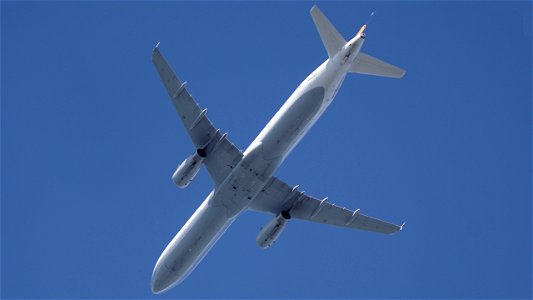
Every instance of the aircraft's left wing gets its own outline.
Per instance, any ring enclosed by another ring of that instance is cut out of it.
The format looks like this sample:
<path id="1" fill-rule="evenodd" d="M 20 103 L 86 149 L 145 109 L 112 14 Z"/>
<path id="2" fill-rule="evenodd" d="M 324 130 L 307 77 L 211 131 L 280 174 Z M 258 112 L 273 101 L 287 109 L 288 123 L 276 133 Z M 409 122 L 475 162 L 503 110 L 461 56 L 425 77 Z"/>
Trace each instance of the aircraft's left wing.
<path id="1" fill-rule="evenodd" d="M 186 89 L 186 83 L 180 81 L 159 50 L 158 44 L 154 49 L 152 55 L 152 60 L 156 68 L 177 112 L 195 147 L 204 149 L 207 155 L 203 162 L 216 185 L 222 182 L 242 158 L 242 152 L 238 149 L 227 139 L 226 134 L 221 134 L 219 130 L 214 127 L 211 121 L 207 118 L 206 113 L 207 109 L 202 110 Z"/>
<path id="2" fill-rule="evenodd" d="M 354 211 L 329 203 L 327 198 L 319 199 L 309 196 L 304 193 L 297 190 L 298 186 L 292 187 L 285 183 L 275 177 L 272 177 L 259 195 L 255 198 L 250 207 L 251 210 L 269 213 L 277 215 L 284 211 L 288 210 L 293 218 L 350 228 L 389 234 L 401 230 L 403 225 L 400 226 L 377 219 L 360 213 L 358 209 Z"/>

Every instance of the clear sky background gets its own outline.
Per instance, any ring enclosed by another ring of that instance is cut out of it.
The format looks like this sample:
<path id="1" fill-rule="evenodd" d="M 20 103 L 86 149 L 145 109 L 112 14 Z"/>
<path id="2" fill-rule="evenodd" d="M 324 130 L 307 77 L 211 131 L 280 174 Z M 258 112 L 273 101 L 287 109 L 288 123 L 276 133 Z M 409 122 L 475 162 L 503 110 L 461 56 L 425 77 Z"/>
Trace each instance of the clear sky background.
<path id="1" fill-rule="evenodd" d="M 532 2 L 321 2 L 317 4 L 346 38 L 354 35 L 372 12 L 377 12 L 369 27 L 363 51 L 406 69 L 408 74 L 400 80 L 350 74 L 331 106 L 275 175 L 318 198 L 329 196 L 330 201 L 395 223 L 408 222 L 402 232 L 389 236 L 292 220 L 274 247 L 264 251 L 255 244 L 256 233 L 272 217 L 251 212 L 241 215 L 187 280 L 164 295 L 154 296 L 149 289 L 152 270 L 163 249 L 213 188 L 205 169 L 185 191 L 175 187 L 170 178 L 176 166 L 194 150 L 150 61 L 152 48 L 161 40 L 161 50 L 181 79 L 189 82 L 189 89 L 202 107 L 209 107 L 209 117 L 241 149 L 245 149 L 303 79 L 327 57 L 309 14 L 313 2 L 200 2 L 1 2 L 1 297 L 6 298 L 153 298 L 227 297 L 430 298 L 532 298 L 531 104 L 532 100 Z"/>

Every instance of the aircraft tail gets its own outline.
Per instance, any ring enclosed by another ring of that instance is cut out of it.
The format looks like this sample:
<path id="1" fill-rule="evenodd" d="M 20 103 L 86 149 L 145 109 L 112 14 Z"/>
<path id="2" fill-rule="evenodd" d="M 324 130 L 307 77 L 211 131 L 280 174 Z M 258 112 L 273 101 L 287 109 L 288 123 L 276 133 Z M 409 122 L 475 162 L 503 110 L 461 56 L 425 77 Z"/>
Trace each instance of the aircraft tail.
<path id="1" fill-rule="evenodd" d="M 350 73 L 355 73 L 379 76 L 385 77 L 400 78 L 404 76 L 405 70 L 380 60 L 360 51 L 352 63 L 352 64 L 349 70 Z M 315 4 L 310 11 L 311 15 L 321 39 L 326 49 L 329 58 L 334 57 L 337 53 L 347 42 L 327 18 Z M 364 35 L 364 31 L 367 25 L 363 25 L 363 26 L 357 35 Z"/>
<path id="2" fill-rule="evenodd" d="M 360 51 L 352 63 L 352 64 L 349 70 L 350 73 L 355 73 L 395 78 L 401 78 L 405 75 L 405 70 L 380 60 Z"/>
<path id="3" fill-rule="evenodd" d="M 320 10 L 315 4 L 311 9 L 310 12 L 313 20 L 329 56 L 331 58 L 346 44 L 346 40 L 342 36 L 331 23 L 327 18 Z"/>

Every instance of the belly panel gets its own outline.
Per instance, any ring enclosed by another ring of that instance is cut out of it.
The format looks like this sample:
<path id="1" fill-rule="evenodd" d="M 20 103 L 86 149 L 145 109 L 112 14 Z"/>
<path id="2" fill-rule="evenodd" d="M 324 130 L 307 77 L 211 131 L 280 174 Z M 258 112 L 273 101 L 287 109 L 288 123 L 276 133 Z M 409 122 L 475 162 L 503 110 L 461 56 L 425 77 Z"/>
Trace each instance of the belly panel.
<path id="1" fill-rule="evenodd" d="M 263 157 L 268 160 L 277 158 L 284 155 L 298 139 L 300 135 L 310 124 L 317 114 L 323 103 L 325 91 L 324 87 L 315 87 L 303 94 L 297 99 L 292 104 L 283 114 L 265 135 L 262 141 L 262 147 Z"/>
<path id="2" fill-rule="evenodd" d="M 209 205 L 209 201 L 213 194 L 211 194 L 202 204 L 169 244 L 162 254 L 155 267 L 152 279 L 152 285 L 157 287 L 157 290 L 165 290 L 170 288 L 185 279 L 205 256 L 214 244 L 227 229 L 231 225 L 234 220 L 226 217 L 226 210 L 222 207 L 213 207 Z"/>

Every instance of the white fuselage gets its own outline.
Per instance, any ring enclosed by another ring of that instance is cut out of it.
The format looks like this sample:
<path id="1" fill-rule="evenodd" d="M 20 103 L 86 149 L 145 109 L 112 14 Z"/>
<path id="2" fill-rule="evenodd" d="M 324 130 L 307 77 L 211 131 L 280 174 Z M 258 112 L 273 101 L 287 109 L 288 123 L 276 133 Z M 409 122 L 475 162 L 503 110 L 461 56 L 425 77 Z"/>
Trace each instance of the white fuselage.
<path id="1" fill-rule="evenodd" d="M 357 55 L 363 43 L 364 39 L 358 35 L 351 40 L 333 57 L 325 61 L 303 81 L 247 149 L 241 161 L 221 184 L 215 187 L 201 205 L 168 245 L 159 258 L 152 274 L 152 290 L 156 293 L 163 292 L 184 280 L 197 265 L 240 213 L 246 210 L 279 166 L 331 103 L 337 92 L 352 62 Z"/>

